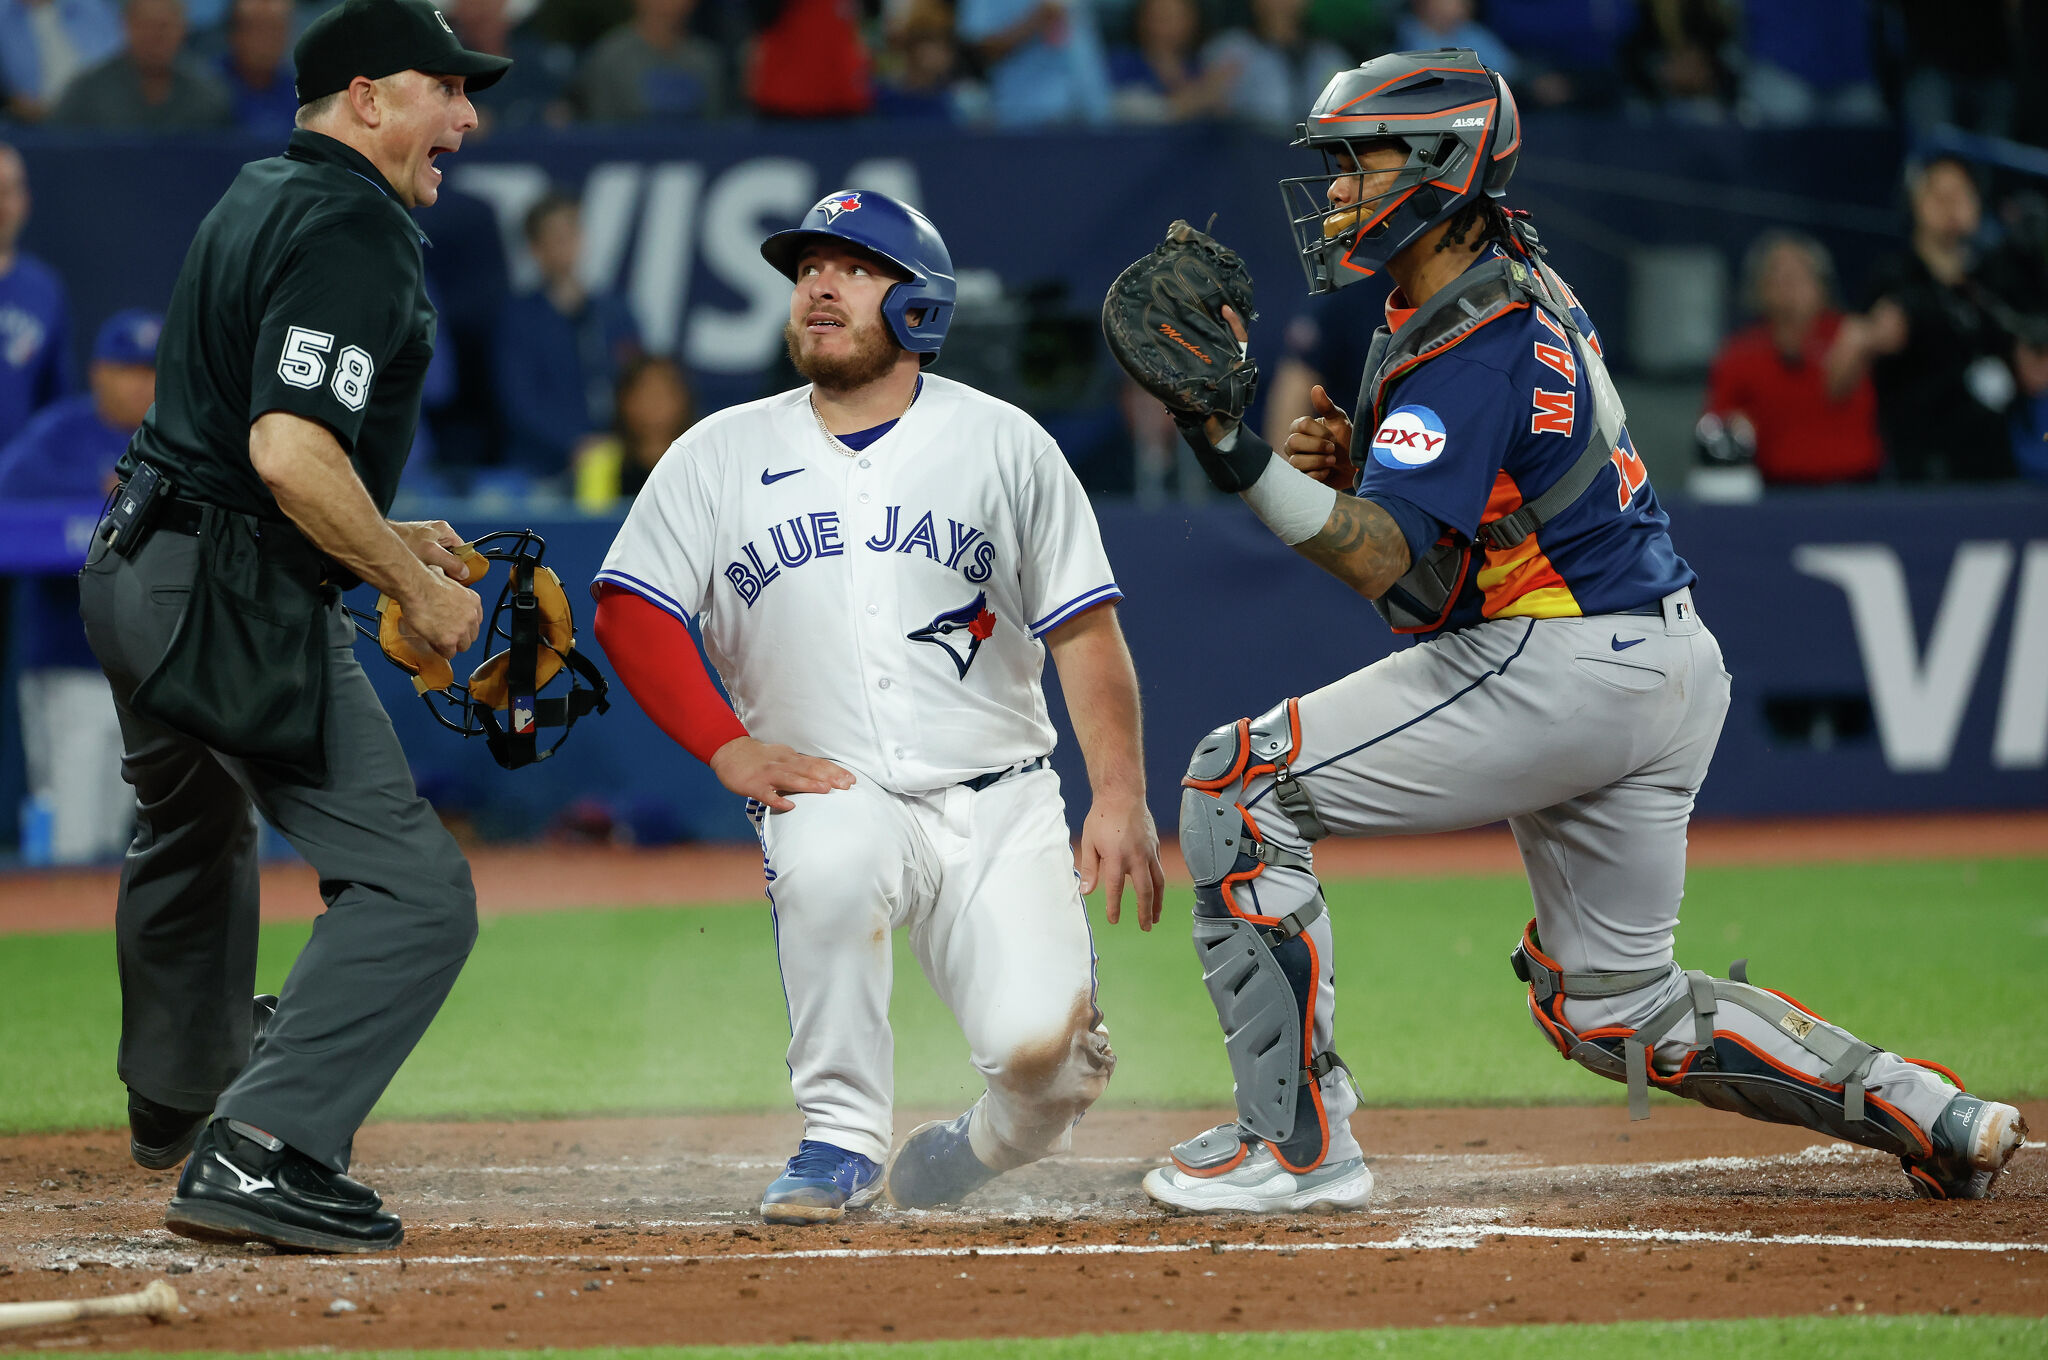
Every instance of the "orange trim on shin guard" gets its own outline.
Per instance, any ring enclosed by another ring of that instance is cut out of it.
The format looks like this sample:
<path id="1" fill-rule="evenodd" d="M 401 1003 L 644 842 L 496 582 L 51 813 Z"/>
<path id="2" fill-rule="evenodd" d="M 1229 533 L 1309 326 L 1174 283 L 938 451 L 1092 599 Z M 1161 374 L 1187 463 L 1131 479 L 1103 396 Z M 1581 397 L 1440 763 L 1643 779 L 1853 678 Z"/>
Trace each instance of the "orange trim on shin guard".
<path id="1" fill-rule="evenodd" d="M 1960 1077 L 1953 1070 L 1938 1062 L 1896 1055 L 1903 1061 L 1938 1073 L 1949 1080 L 1956 1087 L 1958 1092 L 1966 1092 L 1967 1088 Z"/>
<path id="2" fill-rule="evenodd" d="M 1304 933 L 1296 937 L 1309 949 L 1311 989 L 1303 1009 L 1302 1064 L 1306 1070 L 1314 1059 L 1314 1012 L 1320 988 L 1320 956 L 1311 937 Z M 1277 1163 L 1291 1173 L 1302 1174 L 1312 1170 L 1327 1158 L 1330 1140 L 1328 1119 L 1318 1079 L 1309 1083 L 1307 1090 L 1321 1131 L 1320 1148 L 1315 1158 L 1303 1166 L 1289 1161 L 1277 1144 L 1271 1144 Z"/>
<path id="3" fill-rule="evenodd" d="M 1198 1178 L 1211 1178 L 1222 1175 L 1239 1166 L 1248 1154 L 1249 1145 L 1241 1143 L 1237 1155 L 1224 1164 L 1208 1169 L 1197 1169 L 1189 1166 L 1176 1157 L 1169 1156 L 1175 1167 L 1185 1174 Z"/>

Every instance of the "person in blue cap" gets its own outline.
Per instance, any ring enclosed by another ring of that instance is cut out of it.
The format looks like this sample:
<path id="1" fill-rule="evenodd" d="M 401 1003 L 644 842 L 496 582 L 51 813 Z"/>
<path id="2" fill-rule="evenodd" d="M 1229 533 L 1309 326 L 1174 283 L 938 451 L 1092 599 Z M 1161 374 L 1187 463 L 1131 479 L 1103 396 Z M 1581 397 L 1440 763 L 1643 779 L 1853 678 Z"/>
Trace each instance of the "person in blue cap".
<path id="1" fill-rule="evenodd" d="M 76 378 L 69 359 L 68 307 L 64 287 L 56 272 L 43 261 L 16 248 L 28 221 L 31 204 L 25 161 L 13 147 L 0 142 L 0 446 L 13 439 L 36 411 L 68 393 Z"/>
<path id="2" fill-rule="evenodd" d="M 16 626 L 20 713 L 30 796 L 44 800 L 52 815 L 51 858 L 58 863 L 86 862 L 118 854 L 126 846 L 133 823 L 133 796 L 121 776 L 121 734 L 107 681 L 87 644 L 80 618 L 77 578 L 69 574 L 25 580 L 18 588 Z M 154 399 L 156 346 L 162 317 L 144 310 L 127 310 L 110 317 L 96 335 L 90 368 L 90 390 L 44 407 L 0 453 L 0 500 L 94 500 L 106 494 L 117 462 Z"/>

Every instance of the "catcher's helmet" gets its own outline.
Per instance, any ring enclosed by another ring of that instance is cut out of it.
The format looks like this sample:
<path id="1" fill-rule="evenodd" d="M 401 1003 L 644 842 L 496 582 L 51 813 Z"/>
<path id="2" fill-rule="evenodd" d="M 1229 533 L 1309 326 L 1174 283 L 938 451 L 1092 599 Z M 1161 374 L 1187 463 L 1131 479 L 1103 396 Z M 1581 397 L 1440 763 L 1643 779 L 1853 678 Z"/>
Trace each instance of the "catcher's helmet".
<path id="1" fill-rule="evenodd" d="M 1293 144 L 1322 151 L 1326 173 L 1281 180 L 1284 203 L 1312 293 L 1327 292 L 1375 274 L 1418 237 L 1482 195 L 1501 198 L 1518 158 L 1521 137 L 1518 110 L 1505 80 L 1468 49 L 1386 54 L 1335 76 L 1316 101 Z M 1355 162 L 1364 149 L 1391 145 L 1408 156 L 1387 191 L 1335 210 L 1326 198 L 1330 184 L 1350 174 L 1338 157 Z"/>
<path id="2" fill-rule="evenodd" d="M 873 191 L 843 190 L 820 199 L 797 227 L 772 234 L 760 247 L 763 258 L 794 281 L 801 252 L 814 240 L 827 238 L 850 244 L 886 261 L 910 276 L 885 293 L 881 314 L 899 344 L 929 363 L 942 346 L 954 308 L 956 284 L 950 255 L 936 228 L 921 212 L 895 199 Z M 915 326 L 906 317 L 913 309 L 923 312 Z"/>

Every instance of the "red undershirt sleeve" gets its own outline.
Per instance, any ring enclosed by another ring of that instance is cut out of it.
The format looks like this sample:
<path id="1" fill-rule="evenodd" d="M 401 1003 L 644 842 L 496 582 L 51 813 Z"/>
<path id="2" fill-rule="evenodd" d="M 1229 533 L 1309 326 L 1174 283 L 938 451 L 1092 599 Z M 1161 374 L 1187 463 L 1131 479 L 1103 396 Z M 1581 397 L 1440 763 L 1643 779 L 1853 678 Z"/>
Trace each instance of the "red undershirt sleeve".
<path id="1" fill-rule="evenodd" d="M 618 677 L 640 706 L 665 733 L 708 766 L 712 755 L 727 742 L 749 734 L 713 681 L 695 640 L 682 621 L 630 590 L 600 582 L 594 625 L 596 636 Z"/>

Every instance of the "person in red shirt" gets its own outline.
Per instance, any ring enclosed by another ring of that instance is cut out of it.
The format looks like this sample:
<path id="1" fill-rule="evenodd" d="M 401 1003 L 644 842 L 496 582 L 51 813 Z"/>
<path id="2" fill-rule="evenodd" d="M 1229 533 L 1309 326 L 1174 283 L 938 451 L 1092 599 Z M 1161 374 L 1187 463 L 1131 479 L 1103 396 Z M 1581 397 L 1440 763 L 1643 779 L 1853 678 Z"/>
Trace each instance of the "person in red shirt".
<path id="1" fill-rule="evenodd" d="M 1876 423 L 1876 394 L 1867 368 L 1874 338 L 1866 333 L 1883 325 L 1884 317 L 1845 316 L 1831 301 L 1832 263 L 1823 245 L 1802 233 L 1773 229 L 1750 246 L 1744 269 L 1746 301 L 1759 320 L 1728 339 L 1712 364 L 1705 410 L 1725 418 L 1740 413 L 1755 430 L 1755 467 L 1769 485 L 1817 485 L 1874 479 L 1883 456 Z"/>

